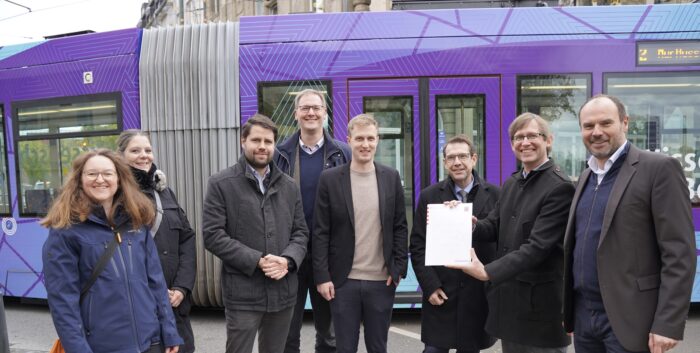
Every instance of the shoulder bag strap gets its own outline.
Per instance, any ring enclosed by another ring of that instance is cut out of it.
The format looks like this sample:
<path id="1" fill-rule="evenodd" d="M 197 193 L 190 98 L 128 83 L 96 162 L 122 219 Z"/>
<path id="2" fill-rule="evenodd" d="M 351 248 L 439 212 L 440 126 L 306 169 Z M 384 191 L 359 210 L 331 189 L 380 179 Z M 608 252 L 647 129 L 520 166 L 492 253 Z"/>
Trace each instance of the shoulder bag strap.
<path id="1" fill-rule="evenodd" d="M 154 191 L 154 196 L 156 203 L 156 213 L 154 223 L 151 229 L 151 236 L 154 237 L 158 230 L 162 221 L 163 212 L 162 203 L 159 195 L 159 191 L 155 190 Z"/>
<path id="2" fill-rule="evenodd" d="M 108 262 L 112 257 L 119 243 L 121 243 L 121 237 L 118 231 L 114 231 L 114 238 L 98 261 L 97 265 L 93 270 L 90 277 L 82 289 L 80 295 L 80 301 L 82 301 L 89 289 L 90 289 L 106 266 Z"/>

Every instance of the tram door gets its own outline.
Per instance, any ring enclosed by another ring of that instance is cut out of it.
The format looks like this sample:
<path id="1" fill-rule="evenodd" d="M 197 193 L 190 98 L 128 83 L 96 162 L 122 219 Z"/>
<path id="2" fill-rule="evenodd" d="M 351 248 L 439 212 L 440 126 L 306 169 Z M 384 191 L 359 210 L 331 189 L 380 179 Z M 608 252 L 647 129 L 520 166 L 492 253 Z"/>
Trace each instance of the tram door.
<path id="1" fill-rule="evenodd" d="M 418 78 L 349 80 L 349 118 L 362 113 L 372 113 L 379 124 L 379 140 L 375 160 L 398 170 L 403 185 L 409 233 L 413 222 L 413 209 L 423 188 L 442 179 L 446 176 L 443 164 L 442 148 L 447 140 L 457 134 L 466 134 L 477 143 L 479 156 L 477 169 L 482 177 L 486 175 L 491 182 L 499 184 L 500 158 L 499 148 L 500 142 L 499 78 L 495 77 L 479 77 L 475 78 Z M 413 296 L 419 289 L 415 276 L 410 269 L 406 280 L 402 281 L 397 292 L 397 303 L 410 302 Z"/>

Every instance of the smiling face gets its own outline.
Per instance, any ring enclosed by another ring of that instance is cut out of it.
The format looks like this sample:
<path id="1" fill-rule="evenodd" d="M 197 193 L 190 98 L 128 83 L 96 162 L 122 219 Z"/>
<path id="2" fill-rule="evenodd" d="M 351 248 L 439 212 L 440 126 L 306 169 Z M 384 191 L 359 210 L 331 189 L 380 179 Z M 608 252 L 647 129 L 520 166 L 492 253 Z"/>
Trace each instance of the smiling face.
<path id="1" fill-rule="evenodd" d="M 604 164 L 626 140 L 626 133 L 628 129 L 628 118 L 626 115 L 621 122 L 619 113 L 615 104 L 608 98 L 602 97 L 591 100 L 580 110 L 580 124 L 583 142 L 587 149 L 597 160 L 600 166 Z"/>
<path id="2" fill-rule="evenodd" d="M 248 136 L 242 139 L 241 144 L 246 159 L 251 166 L 259 172 L 263 171 L 272 160 L 275 146 L 274 141 L 274 132 L 258 125 L 253 125 L 250 130 Z"/>
<path id="3" fill-rule="evenodd" d="M 349 130 L 348 143 L 352 151 L 352 164 L 365 165 L 373 162 L 379 138 L 378 133 L 378 128 L 374 125 L 367 125 L 357 124 Z"/>
<path id="4" fill-rule="evenodd" d="M 295 110 L 295 118 L 299 125 L 300 129 L 307 131 L 319 131 L 323 129 L 323 125 L 327 115 L 325 105 L 322 99 L 318 95 L 309 93 L 311 94 L 306 94 L 299 99 L 298 104 Z"/>
<path id="5" fill-rule="evenodd" d="M 514 133 L 513 138 L 511 142 L 511 146 L 515 156 L 522 164 L 527 173 L 542 164 L 547 160 L 547 150 L 551 148 L 553 138 L 551 136 L 544 136 L 537 121 L 532 120 Z M 528 137 L 523 139 L 521 137 Z"/>
<path id="6" fill-rule="evenodd" d="M 134 168 L 146 171 L 149 171 L 153 163 L 154 158 L 151 144 L 147 137 L 141 135 L 137 135 L 132 137 L 123 153 L 123 156 L 129 165 Z"/>
<path id="7" fill-rule="evenodd" d="M 81 179 L 81 187 L 85 194 L 95 203 L 102 205 L 107 212 L 111 206 L 114 196 L 118 189 L 119 181 L 114 163 L 107 157 L 97 155 L 87 160 L 83 168 Z"/>
<path id="8" fill-rule="evenodd" d="M 472 172 L 477 160 L 477 155 L 471 153 L 468 143 L 457 142 L 455 143 L 448 143 L 445 147 L 444 165 L 453 182 L 461 188 L 465 188 L 471 181 L 472 177 Z"/>

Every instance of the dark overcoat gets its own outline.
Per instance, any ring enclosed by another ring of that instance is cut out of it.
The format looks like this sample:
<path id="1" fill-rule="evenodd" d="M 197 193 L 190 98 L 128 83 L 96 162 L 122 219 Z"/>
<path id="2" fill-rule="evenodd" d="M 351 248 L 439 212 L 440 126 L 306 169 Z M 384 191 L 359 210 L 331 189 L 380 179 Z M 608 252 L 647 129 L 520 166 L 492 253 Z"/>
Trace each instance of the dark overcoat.
<path id="1" fill-rule="evenodd" d="M 485 266 L 490 279 L 486 284 L 489 309 L 486 331 L 498 338 L 525 345 L 540 347 L 562 347 L 570 344 L 570 339 L 566 334 L 562 325 L 563 279 L 563 241 L 569 210 L 574 192 L 574 186 L 566 175 L 552 161 L 548 161 L 536 170 L 531 171 L 525 178 L 519 170 L 504 183 L 498 204 L 487 218 L 478 222 L 474 234 L 474 240 L 497 241 L 496 259 Z"/>
<path id="2" fill-rule="evenodd" d="M 421 339 L 425 344 L 436 347 L 472 351 L 488 348 L 495 343 L 495 339 L 484 331 L 484 326 L 488 312 L 483 282 L 466 275 L 462 271 L 439 266 L 425 266 L 427 204 L 437 204 L 456 199 L 454 192 L 454 182 L 449 178 L 428 187 L 421 192 L 414 219 L 410 242 L 410 251 L 413 268 L 423 292 L 421 318 Z M 480 219 L 486 217 L 491 209 L 495 207 L 499 194 L 499 188 L 480 179 L 474 174 L 475 179 L 473 206 L 473 215 Z M 495 242 L 473 242 L 473 246 L 479 258 L 486 264 L 495 257 Z M 431 305 L 427 298 L 441 287 L 449 299 L 443 304 L 438 306 Z"/>

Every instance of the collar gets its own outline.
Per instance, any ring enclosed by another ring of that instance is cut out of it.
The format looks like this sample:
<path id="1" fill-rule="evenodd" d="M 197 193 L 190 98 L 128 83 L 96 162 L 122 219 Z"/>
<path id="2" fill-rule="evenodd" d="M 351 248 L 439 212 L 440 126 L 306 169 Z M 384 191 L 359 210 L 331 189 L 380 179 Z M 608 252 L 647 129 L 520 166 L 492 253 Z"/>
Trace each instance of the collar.
<path id="1" fill-rule="evenodd" d="M 601 169 L 598 164 L 594 156 L 591 156 L 588 160 L 588 165 L 592 172 L 598 175 L 603 175 L 607 173 L 612 167 L 615 162 L 622 154 L 628 144 L 630 143 L 626 140 L 608 159 L 605 163 L 603 168 Z"/>
<path id="2" fill-rule="evenodd" d="M 261 180 L 265 179 L 269 174 L 270 176 L 270 166 L 269 163 L 266 167 L 265 173 L 262 175 L 259 174 L 256 169 L 251 166 L 247 159 L 245 160 L 246 167 L 257 179 Z"/>
<path id="3" fill-rule="evenodd" d="M 539 165 L 535 168 L 530 171 L 530 172 L 526 172 L 523 167 L 522 174 L 523 178 L 526 178 L 528 175 L 531 172 L 540 170 L 545 164 L 551 160 L 548 157 L 543 163 Z"/>
<path id="4" fill-rule="evenodd" d="M 305 145 L 301 138 L 301 137 L 300 133 L 299 136 L 298 143 L 302 150 L 308 154 L 312 154 L 318 150 L 322 147 L 325 141 L 324 135 L 322 134 L 321 138 L 312 146 Z"/>

